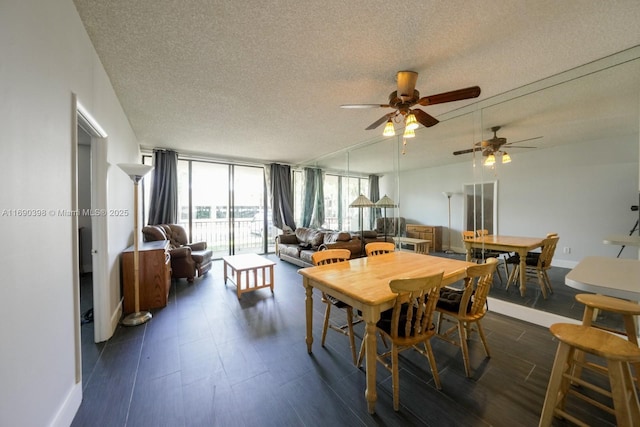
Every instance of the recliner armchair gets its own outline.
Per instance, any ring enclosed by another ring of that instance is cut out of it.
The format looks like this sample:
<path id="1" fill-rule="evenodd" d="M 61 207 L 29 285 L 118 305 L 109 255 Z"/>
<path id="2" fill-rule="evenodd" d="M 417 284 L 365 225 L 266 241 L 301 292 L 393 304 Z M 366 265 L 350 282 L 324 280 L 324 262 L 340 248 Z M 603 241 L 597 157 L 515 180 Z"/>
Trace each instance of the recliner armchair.
<path id="1" fill-rule="evenodd" d="M 376 226 L 375 230 L 377 233 L 378 237 L 406 236 L 406 221 L 404 217 L 380 217 L 376 219 Z"/>
<path id="2" fill-rule="evenodd" d="M 170 250 L 172 274 L 172 278 L 186 278 L 189 283 L 193 282 L 195 277 L 199 277 L 205 274 L 211 269 L 212 263 L 212 251 L 207 248 L 207 242 L 189 243 L 185 229 L 181 226 L 176 224 L 161 224 L 157 225 L 151 225 L 143 227 L 142 231 L 145 241 L 170 240 Z"/>

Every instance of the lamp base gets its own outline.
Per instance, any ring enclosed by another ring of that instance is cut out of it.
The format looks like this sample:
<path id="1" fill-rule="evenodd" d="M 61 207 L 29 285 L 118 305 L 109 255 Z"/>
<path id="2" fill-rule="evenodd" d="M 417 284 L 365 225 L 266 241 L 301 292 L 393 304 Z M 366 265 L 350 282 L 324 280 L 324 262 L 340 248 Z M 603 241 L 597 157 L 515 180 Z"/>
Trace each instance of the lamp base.
<path id="1" fill-rule="evenodd" d="M 148 322 L 152 317 L 152 313 L 145 311 L 141 311 L 139 312 L 135 312 L 128 315 L 120 323 L 125 326 L 135 326 Z"/>

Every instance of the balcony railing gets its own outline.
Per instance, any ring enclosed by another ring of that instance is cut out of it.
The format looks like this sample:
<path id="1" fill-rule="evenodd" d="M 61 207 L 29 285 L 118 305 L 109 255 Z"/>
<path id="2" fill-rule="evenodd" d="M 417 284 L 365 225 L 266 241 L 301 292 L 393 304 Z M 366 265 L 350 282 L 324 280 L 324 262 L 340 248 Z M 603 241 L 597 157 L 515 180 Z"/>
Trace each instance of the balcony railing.
<path id="1" fill-rule="evenodd" d="M 210 219 L 200 220 L 201 219 L 192 221 L 192 226 L 191 235 L 194 242 L 206 242 L 209 249 L 213 250 L 214 257 L 218 258 L 229 254 L 229 249 L 231 245 L 230 222 L 228 219 Z M 264 253 L 264 225 L 263 221 L 249 219 L 236 219 L 233 224 L 233 241 L 236 254 L 241 253 Z M 277 228 L 270 226 L 266 228 L 268 232 L 267 239 L 269 252 L 273 251 L 275 244 L 274 239 L 277 233 Z M 189 227 L 188 222 L 184 221 L 178 223 L 188 231 Z"/>
<path id="2" fill-rule="evenodd" d="M 230 227 L 230 219 L 199 219 L 192 222 L 191 236 L 193 242 L 206 242 L 209 249 L 213 250 L 215 259 L 228 255 L 231 244 Z M 234 220 L 233 241 L 236 254 L 245 253 L 264 253 L 264 221 L 250 218 L 241 218 Z M 272 253 L 275 249 L 275 237 L 280 231 L 270 224 L 267 228 L 267 251 Z M 324 228 L 338 231 L 338 218 L 325 218 Z M 344 219 L 342 230 L 351 231 L 350 219 Z M 181 221 L 177 223 L 189 231 L 189 225 L 187 221 Z"/>

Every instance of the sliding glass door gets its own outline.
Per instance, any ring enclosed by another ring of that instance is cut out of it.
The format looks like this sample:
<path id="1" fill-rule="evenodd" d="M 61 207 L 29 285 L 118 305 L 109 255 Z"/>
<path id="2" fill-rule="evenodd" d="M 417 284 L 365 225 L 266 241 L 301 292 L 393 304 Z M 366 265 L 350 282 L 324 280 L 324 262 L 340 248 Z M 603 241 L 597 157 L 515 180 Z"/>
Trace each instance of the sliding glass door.
<path id="1" fill-rule="evenodd" d="M 265 253 L 273 250 L 275 233 L 270 219 L 271 211 L 265 208 L 267 199 L 263 168 L 257 167 L 189 160 L 178 160 L 178 223 L 184 227 L 192 242 L 205 241 L 214 254 L 214 258 L 220 258 L 229 254 L 252 253 Z"/>

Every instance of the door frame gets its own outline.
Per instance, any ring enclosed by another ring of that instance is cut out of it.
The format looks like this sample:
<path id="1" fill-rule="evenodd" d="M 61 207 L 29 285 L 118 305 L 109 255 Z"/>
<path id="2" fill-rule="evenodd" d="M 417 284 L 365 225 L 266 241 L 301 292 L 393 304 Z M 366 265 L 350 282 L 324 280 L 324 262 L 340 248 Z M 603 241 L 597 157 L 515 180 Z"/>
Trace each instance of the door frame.
<path id="1" fill-rule="evenodd" d="M 106 212 L 107 206 L 108 168 L 107 155 L 108 141 L 106 132 L 79 101 L 76 94 L 72 94 L 72 140 L 71 144 L 72 160 L 72 210 L 81 214 L 78 210 L 78 138 L 77 131 L 78 125 L 91 136 L 91 212 Z M 109 303 L 108 248 L 108 219 L 106 215 L 91 215 L 92 231 L 92 269 L 94 320 L 94 342 L 106 341 L 112 334 L 111 318 Z M 72 227 L 73 231 L 72 246 L 74 265 L 74 294 L 76 341 L 76 379 L 81 378 L 80 294 L 79 296 L 80 282 L 78 261 L 79 257 L 78 226 L 78 216 L 72 216 Z"/>

